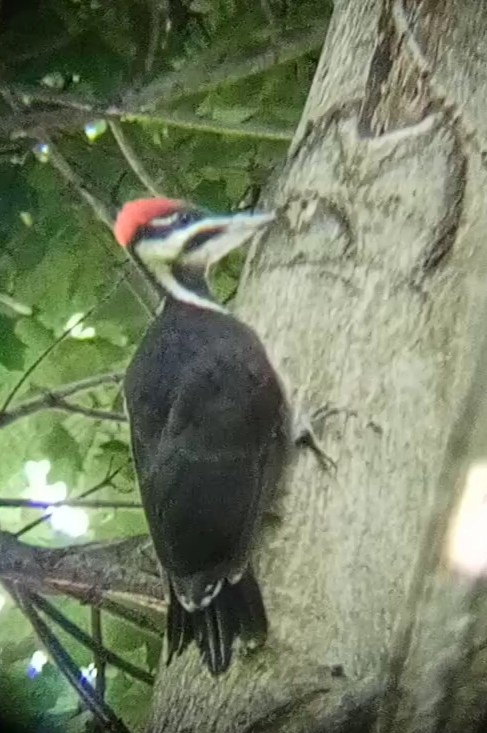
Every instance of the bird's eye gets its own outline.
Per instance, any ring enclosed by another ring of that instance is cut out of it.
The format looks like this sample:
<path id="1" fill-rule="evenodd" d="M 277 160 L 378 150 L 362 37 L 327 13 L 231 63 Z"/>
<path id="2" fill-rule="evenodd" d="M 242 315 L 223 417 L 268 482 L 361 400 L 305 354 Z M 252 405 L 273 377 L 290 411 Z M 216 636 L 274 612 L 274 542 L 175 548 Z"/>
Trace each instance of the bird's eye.
<path id="1" fill-rule="evenodd" d="M 198 220 L 202 215 L 195 211 L 185 211 L 180 214 L 178 225 L 186 225 Z"/>

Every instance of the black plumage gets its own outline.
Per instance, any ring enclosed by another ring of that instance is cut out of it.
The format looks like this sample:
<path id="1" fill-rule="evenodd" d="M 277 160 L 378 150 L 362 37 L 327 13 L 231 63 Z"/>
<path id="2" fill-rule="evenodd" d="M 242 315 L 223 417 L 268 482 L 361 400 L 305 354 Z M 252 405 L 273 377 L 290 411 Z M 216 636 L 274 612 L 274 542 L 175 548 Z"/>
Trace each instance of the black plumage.
<path id="1" fill-rule="evenodd" d="M 168 663 L 195 639 L 204 662 L 213 674 L 223 673 L 230 664 L 234 639 L 239 635 L 246 644 L 260 644 L 266 639 L 267 621 L 260 590 L 248 560 L 263 514 L 282 477 L 289 445 L 289 413 L 281 386 L 255 331 L 229 314 L 191 305 L 169 296 L 163 311 L 149 327 L 127 371 L 124 386 L 130 425 L 134 459 L 144 507 L 155 549 L 172 585 L 167 625 Z M 181 272 L 177 273 L 179 281 L 206 298 L 211 299 L 202 274 Z"/>

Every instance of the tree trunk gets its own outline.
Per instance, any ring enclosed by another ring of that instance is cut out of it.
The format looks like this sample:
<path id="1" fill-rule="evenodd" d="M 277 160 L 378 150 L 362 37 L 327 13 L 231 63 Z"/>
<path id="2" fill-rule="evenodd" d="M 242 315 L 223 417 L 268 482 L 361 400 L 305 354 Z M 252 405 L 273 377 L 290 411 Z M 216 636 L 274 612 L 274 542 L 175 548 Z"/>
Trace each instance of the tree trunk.
<path id="1" fill-rule="evenodd" d="M 320 427 L 320 439 L 338 467 L 335 476 L 322 470 L 311 453 L 301 452 L 291 471 L 282 524 L 260 550 L 259 574 L 271 623 L 270 639 L 263 652 L 238 661 L 224 678 L 214 682 L 200 666 L 195 652 L 184 655 L 168 669 L 161 663 L 149 725 L 151 732 L 350 731 L 376 726 L 382 731 L 474 730 L 484 712 L 487 663 L 486 594 L 475 581 L 458 577 L 445 550 L 446 525 L 460 498 L 468 462 L 485 454 L 480 430 L 487 422 L 483 401 L 481 351 L 486 264 L 485 152 L 487 141 L 487 5 L 477 0 L 338 0 L 326 43 L 303 116 L 285 164 L 267 199 L 280 212 L 275 228 L 249 260 L 237 313 L 259 330 L 295 401 L 310 411 L 328 402 L 340 409 Z"/>

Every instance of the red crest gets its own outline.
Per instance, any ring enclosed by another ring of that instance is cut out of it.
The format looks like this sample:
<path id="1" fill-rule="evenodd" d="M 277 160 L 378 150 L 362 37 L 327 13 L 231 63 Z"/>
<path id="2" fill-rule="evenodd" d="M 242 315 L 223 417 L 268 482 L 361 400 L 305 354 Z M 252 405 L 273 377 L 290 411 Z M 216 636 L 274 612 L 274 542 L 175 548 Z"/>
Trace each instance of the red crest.
<path id="1" fill-rule="evenodd" d="M 149 199 L 140 199 L 129 202 L 124 205 L 118 214 L 114 227 L 114 235 L 117 241 L 121 246 L 126 247 L 130 244 L 136 234 L 138 229 L 147 225 L 154 219 L 167 217 L 181 209 L 183 205 L 181 201 L 167 198 L 153 198 Z"/>

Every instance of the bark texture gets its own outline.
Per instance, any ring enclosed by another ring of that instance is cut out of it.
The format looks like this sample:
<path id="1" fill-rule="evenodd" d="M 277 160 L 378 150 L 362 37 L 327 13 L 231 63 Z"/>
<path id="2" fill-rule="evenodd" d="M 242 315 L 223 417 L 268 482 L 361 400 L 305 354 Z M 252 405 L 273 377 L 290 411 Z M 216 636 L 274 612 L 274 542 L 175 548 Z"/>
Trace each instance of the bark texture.
<path id="1" fill-rule="evenodd" d="M 484 713 L 487 664 L 486 598 L 481 587 L 454 576 L 444 559 L 446 525 L 461 494 L 467 463 L 483 453 L 479 435 L 483 406 L 478 386 L 486 276 L 487 42 L 487 6 L 475 0 L 341 0 L 336 6 L 319 67 L 286 163 L 267 199 L 280 212 L 275 228 L 250 257 L 237 312 L 260 332 L 295 402 L 310 410 L 329 402 L 341 409 L 319 430 L 322 442 L 339 467 L 335 476 L 322 471 L 312 454 L 301 453 L 290 475 L 282 525 L 261 548 L 259 572 L 272 629 L 266 650 L 236 663 L 224 679 L 214 683 L 201 669 L 194 654 L 186 654 L 168 669 L 161 663 L 149 725 L 150 731 L 175 733 L 369 730 L 379 709 L 377 727 L 382 731 L 474 730 Z M 470 388 L 469 411 L 461 411 Z"/>
<path id="2" fill-rule="evenodd" d="M 79 597 L 81 601 L 94 603 L 106 598 L 120 598 L 162 610 L 166 609 L 165 596 L 157 563 L 151 542 L 146 536 L 137 536 L 111 543 L 93 543 L 53 549 L 34 546 L 22 542 L 13 534 L 0 530 L 0 578 L 27 587 L 33 591 L 44 594 L 65 593 Z"/>

